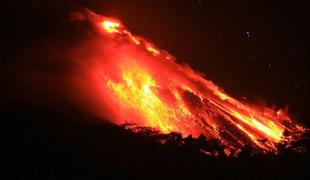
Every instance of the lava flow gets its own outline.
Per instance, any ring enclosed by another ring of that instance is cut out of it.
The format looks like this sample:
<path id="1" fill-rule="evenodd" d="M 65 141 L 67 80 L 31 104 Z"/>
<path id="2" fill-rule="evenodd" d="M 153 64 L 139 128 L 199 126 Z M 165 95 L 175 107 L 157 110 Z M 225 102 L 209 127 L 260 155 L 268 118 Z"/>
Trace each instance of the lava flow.
<path id="1" fill-rule="evenodd" d="M 132 122 L 141 126 L 151 127 L 163 133 L 178 132 L 184 136 L 191 135 L 196 137 L 202 134 L 208 138 L 217 140 L 228 150 L 239 150 L 245 147 L 250 147 L 255 152 L 277 152 L 277 145 L 281 143 L 288 145 L 304 132 L 305 128 L 293 122 L 284 110 L 252 105 L 241 102 L 228 95 L 220 88 L 211 81 L 204 79 L 202 75 L 194 71 L 187 66 L 177 64 L 174 57 L 165 51 L 159 49 L 146 40 L 129 32 L 125 26 L 118 20 L 101 16 L 88 11 L 88 18 L 96 28 L 102 40 L 101 45 L 105 53 L 101 60 L 102 64 L 97 70 L 102 90 L 108 95 L 110 107 L 114 114 L 112 121 L 119 125 L 128 122 Z"/>

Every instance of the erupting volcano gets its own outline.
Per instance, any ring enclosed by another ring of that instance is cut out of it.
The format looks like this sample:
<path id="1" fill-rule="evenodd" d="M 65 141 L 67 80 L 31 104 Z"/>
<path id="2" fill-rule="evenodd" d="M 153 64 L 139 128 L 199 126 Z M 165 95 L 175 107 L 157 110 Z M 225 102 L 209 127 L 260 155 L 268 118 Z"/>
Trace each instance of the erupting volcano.
<path id="1" fill-rule="evenodd" d="M 132 122 L 140 126 L 151 127 L 163 133 L 177 132 L 185 136 L 192 135 L 196 137 L 202 134 L 208 138 L 218 140 L 226 149 L 229 155 L 230 150 L 239 151 L 244 147 L 250 147 L 255 152 L 261 153 L 270 152 L 277 152 L 277 144 L 283 144 L 289 147 L 291 142 L 299 138 L 306 129 L 293 122 L 287 113 L 281 109 L 275 109 L 263 106 L 257 106 L 244 103 L 228 95 L 224 91 L 211 81 L 207 80 L 199 73 L 186 66 L 178 64 L 173 56 L 157 47 L 141 37 L 133 34 L 117 19 L 100 16 L 92 12 L 88 12 L 87 17 L 99 35 L 97 39 L 103 51 L 102 58 L 100 53 L 95 57 L 100 63 L 94 72 L 101 89 L 107 96 L 109 107 L 113 114 L 110 119 L 118 125 L 128 122 Z"/>

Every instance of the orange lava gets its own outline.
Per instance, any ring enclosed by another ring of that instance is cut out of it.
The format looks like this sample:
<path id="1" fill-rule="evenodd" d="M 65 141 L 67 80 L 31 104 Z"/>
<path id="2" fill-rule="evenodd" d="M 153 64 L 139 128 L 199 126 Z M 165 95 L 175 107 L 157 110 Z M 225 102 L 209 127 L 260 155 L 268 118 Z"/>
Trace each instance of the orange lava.
<path id="1" fill-rule="evenodd" d="M 277 144 L 282 143 L 288 144 L 304 132 L 305 130 L 302 126 L 295 124 L 285 112 L 280 109 L 276 110 L 268 107 L 251 105 L 241 102 L 228 95 L 220 88 L 212 82 L 204 79 L 200 74 L 187 67 L 177 64 L 174 57 L 156 47 L 151 43 L 140 37 L 130 33 L 120 21 L 92 14 L 95 18 L 92 20 L 103 37 L 112 41 L 114 46 L 119 49 L 117 56 L 113 57 L 113 64 L 108 71 L 101 69 L 101 82 L 112 99 L 118 106 L 115 111 L 121 118 L 114 121 L 119 124 L 130 121 L 140 125 L 154 128 L 164 133 L 178 132 L 185 136 L 189 135 L 198 136 L 202 134 L 209 138 L 214 138 L 220 141 L 226 147 L 225 152 L 229 153 L 230 150 L 239 150 L 246 146 L 250 146 L 254 151 L 261 152 L 277 152 Z"/>

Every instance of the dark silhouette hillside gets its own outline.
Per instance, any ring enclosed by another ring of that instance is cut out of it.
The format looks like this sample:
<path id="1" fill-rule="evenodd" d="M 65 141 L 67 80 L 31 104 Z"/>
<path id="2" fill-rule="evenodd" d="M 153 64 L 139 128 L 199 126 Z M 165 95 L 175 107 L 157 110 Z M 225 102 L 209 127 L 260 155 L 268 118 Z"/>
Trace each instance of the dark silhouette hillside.
<path id="1" fill-rule="evenodd" d="M 90 125 L 81 124 L 66 116 L 46 109 L 24 107 L 9 106 L 1 108 L 1 156 L 1 176 L 5 179 L 102 179 L 109 177 L 114 179 L 120 177 L 141 179 L 158 178 L 192 178 L 196 179 L 217 178 L 247 178 L 268 179 L 280 177 L 297 178 L 306 173 L 309 166 L 309 154 L 299 154 L 291 152 L 277 156 L 271 155 L 250 156 L 250 152 L 245 151 L 237 158 L 226 158 L 220 154 L 218 158 L 201 153 L 198 148 L 207 146 L 206 149 L 221 152 L 221 147 L 217 146 L 216 142 L 208 141 L 202 136 L 197 139 L 189 137 L 184 139 L 178 134 L 161 135 L 146 128 L 136 133 L 124 128 L 107 123 Z M 166 142 L 162 144 L 157 141 L 160 138 Z M 310 142 L 299 142 L 306 146 Z M 182 146 L 179 141 L 183 141 Z"/>

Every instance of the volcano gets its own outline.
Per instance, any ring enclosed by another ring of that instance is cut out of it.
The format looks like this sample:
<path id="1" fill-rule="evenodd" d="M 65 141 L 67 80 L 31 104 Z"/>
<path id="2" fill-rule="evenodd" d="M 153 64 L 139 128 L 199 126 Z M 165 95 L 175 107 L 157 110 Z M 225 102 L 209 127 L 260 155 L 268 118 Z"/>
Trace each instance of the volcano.
<path id="1" fill-rule="evenodd" d="M 201 134 L 210 139 L 216 139 L 225 147 L 225 151 L 228 156 L 232 152 L 238 152 L 245 147 L 251 147 L 254 153 L 276 152 L 279 144 L 289 147 L 292 141 L 297 140 L 306 129 L 293 122 L 285 110 L 281 109 L 273 109 L 266 106 L 255 105 L 239 101 L 227 94 L 213 82 L 204 78 L 202 74 L 194 71 L 188 66 L 178 64 L 176 58 L 167 52 L 158 48 L 152 43 L 130 32 L 121 21 L 113 18 L 98 15 L 88 9 L 85 13 L 74 13 L 75 16 L 82 17 L 91 23 L 96 32 L 96 40 L 99 47 L 93 58 L 97 59 L 98 64 L 93 71 L 101 90 L 106 95 L 107 107 L 112 115 L 110 119 L 115 123 L 120 125 L 129 122 L 141 126 L 150 127 L 163 133 L 177 132 L 185 136 L 191 135 L 197 137 Z"/>
<path id="2" fill-rule="evenodd" d="M 308 58 L 307 4 L 291 2 L 206 1 L 166 1 L 124 1 L 116 0 L 94 1 L 60 1 L 32 0 L 28 1 L 10 1 L 4 11 L 1 52 L 0 125 L 0 179 L 196 179 L 309 179 L 309 126 L 308 109 L 309 95 L 307 62 Z M 259 103 L 256 98 L 266 99 Z M 88 6 L 92 11 L 84 9 Z"/>

